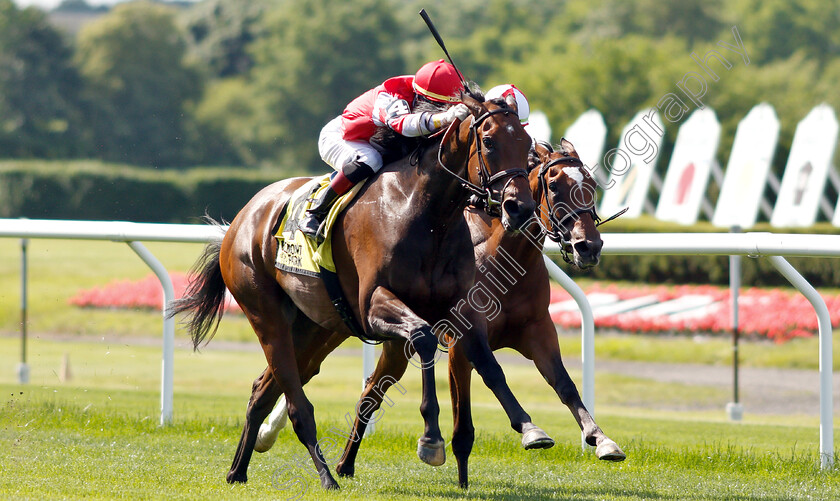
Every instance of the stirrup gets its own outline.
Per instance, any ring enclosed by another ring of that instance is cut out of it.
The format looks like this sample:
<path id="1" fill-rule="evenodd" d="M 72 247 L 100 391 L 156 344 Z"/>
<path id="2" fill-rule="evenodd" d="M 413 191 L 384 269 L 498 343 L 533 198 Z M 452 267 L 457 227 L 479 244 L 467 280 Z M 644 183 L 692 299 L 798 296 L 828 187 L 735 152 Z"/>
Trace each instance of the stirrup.
<path id="1" fill-rule="evenodd" d="M 305 236 L 313 240 L 318 245 L 324 242 L 325 238 L 326 238 L 324 233 L 325 221 L 318 215 L 311 213 L 309 213 L 305 219 L 301 223 L 298 228 Z M 313 223 L 318 225 L 316 227 Z"/>

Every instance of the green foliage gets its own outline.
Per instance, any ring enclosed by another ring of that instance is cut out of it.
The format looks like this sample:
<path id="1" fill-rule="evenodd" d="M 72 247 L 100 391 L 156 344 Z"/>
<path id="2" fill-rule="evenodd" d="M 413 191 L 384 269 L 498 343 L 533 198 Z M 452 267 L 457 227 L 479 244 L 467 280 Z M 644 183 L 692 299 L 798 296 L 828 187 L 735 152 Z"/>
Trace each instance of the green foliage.
<path id="1" fill-rule="evenodd" d="M 190 128 L 184 112 L 199 98 L 201 91 L 201 74 L 196 66 L 186 60 L 186 42 L 175 22 L 174 11 L 169 7 L 143 2 L 133 2 L 120 5 L 83 28 L 78 35 L 76 56 L 80 71 L 89 85 L 90 122 L 102 159 L 144 165 L 169 166 L 192 162 Z"/>
<path id="2" fill-rule="evenodd" d="M 216 77 L 223 78 L 246 74 L 254 65 L 253 57 L 248 53 L 248 45 L 262 35 L 259 31 L 259 22 L 269 5 L 277 4 L 268 0 L 253 0 L 245 3 L 240 0 L 206 0 L 183 12 L 180 16 L 186 27 L 191 52 L 201 59 Z"/>
<path id="3" fill-rule="evenodd" d="M 48 158 L 73 157 L 88 153 L 88 141 L 81 126 L 83 122 L 79 106 L 80 77 L 72 64 L 72 50 L 58 31 L 49 24 L 45 15 L 41 10 L 34 8 L 19 10 L 11 0 L 0 0 L 0 158 Z"/>
<path id="4" fill-rule="evenodd" d="M 93 162 L 0 162 L 0 217 L 22 217 L 48 219 L 119 220 L 142 222 L 180 222 L 195 223 L 204 212 L 216 219 L 232 220 L 241 208 L 254 194 L 265 186 L 282 178 L 277 173 L 225 169 L 153 170 Z"/>
<path id="5" fill-rule="evenodd" d="M 273 9 L 263 20 L 263 37 L 254 42 L 252 51 L 256 64 L 245 84 L 224 87 L 227 106 L 202 107 L 202 113 L 209 121 L 219 124 L 229 119 L 251 125 L 241 130 L 222 125 L 229 133 L 233 144 L 255 150 L 262 159 L 270 158 L 285 164 L 293 164 L 319 173 L 327 168 L 319 159 L 317 147 L 318 134 L 325 123 L 340 113 L 349 101 L 386 78 L 401 73 L 404 67 L 395 40 L 400 38 L 399 27 L 390 13 L 386 0 L 366 0 L 349 3 L 326 0 L 299 0 Z M 241 156 L 246 159 L 253 154 L 242 150 Z"/>

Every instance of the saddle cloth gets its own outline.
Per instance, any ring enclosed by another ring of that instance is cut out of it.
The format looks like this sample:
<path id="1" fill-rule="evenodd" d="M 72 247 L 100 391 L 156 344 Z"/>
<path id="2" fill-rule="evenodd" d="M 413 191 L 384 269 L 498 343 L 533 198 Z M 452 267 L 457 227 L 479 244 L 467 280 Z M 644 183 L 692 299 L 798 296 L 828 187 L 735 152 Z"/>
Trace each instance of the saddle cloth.
<path id="1" fill-rule="evenodd" d="M 321 268 L 334 272 L 336 271 L 331 249 L 331 238 L 332 228 L 338 216 L 355 196 L 365 182 L 360 182 L 334 202 L 325 220 L 325 231 L 326 239 L 319 245 L 299 231 L 298 224 L 304 217 L 313 200 L 317 198 L 321 191 L 327 189 L 332 175 L 328 174 L 311 180 L 296 190 L 290 198 L 280 225 L 275 235 L 278 241 L 278 249 L 274 267 L 284 271 L 315 277 L 319 277 Z"/>

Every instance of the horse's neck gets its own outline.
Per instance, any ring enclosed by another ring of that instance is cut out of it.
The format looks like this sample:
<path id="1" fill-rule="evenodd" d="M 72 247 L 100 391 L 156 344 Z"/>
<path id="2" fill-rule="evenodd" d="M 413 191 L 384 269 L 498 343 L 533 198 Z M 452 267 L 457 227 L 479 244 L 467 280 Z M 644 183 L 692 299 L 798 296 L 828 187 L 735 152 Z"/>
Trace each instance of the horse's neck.
<path id="1" fill-rule="evenodd" d="M 400 171 L 401 182 L 406 186 L 411 186 L 414 193 L 421 194 L 426 201 L 425 213 L 431 225 L 437 227 L 450 228 L 463 219 L 463 212 L 467 203 L 468 193 L 457 178 L 437 165 L 436 149 L 432 148 L 433 152 L 428 152 L 421 161 L 426 165 L 432 167 L 419 168 L 415 166 L 403 167 Z M 463 171 L 457 174 L 464 175 Z"/>
<path id="2" fill-rule="evenodd" d="M 514 259 L 522 266 L 527 269 L 533 264 L 542 262 L 543 240 L 543 235 L 533 217 L 524 232 L 512 233 L 505 230 L 499 219 L 493 219 L 476 211 L 470 210 L 466 212 L 472 231 L 474 245 L 484 247 L 489 254 L 496 254 L 501 249 Z"/>
<path id="3" fill-rule="evenodd" d="M 523 265 L 537 262 L 542 262 L 543 244 L 544 235 L 539 227 L 532 217 L 527 226 L 522 232 L 512 233 L 505 231 L 501 224 L 494 224 L 494 236 L 497 240 L 499 246 L 512 256 L 516 256 Z"/>

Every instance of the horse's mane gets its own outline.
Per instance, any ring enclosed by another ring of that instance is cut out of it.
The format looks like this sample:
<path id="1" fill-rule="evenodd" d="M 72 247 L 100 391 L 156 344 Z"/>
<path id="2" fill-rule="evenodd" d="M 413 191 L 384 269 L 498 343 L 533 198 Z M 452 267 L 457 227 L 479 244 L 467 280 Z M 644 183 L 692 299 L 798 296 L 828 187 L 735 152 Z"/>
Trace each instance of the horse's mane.
<path id="1" fill-rule="evenodd" d="M 418 149 L 422 149 L 436 141 L 423 136 L 417 137 L 410 137 L 402 136 L 386 126 L 378 126 L 370 141 L 378 145 L 382 151 L 383 161 L 385 165 L 404 158 Z M 413 108 L 413 112 L 439 113 L 448 109 L 445 104 L 419 98 Z M 474 83 L 470 81 L 470 88 L 466 91 L 462 91 L 462 96 L 467 95 L 480 102 L 484 102 L 485 98 L 480 88 Z"/>

